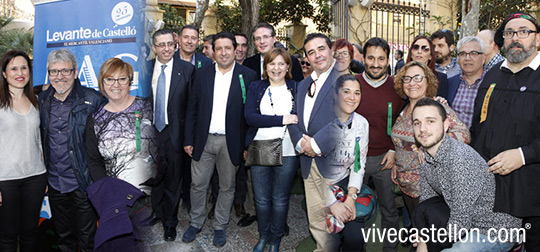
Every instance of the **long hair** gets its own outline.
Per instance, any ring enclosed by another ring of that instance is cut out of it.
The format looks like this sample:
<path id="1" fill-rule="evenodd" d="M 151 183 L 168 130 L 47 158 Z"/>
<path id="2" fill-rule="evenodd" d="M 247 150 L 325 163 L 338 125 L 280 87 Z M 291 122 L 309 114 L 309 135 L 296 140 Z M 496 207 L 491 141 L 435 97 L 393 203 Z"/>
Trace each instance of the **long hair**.
<path id="1" fill-rule="evenodd" d="M 12 107 L 12 100 L 11 93 L 9 90 L 9 85 L 7 80 L 4 76 L 7 70 L 7 66 L 14 58 L 18 57 L 22 57 L 26 60 L 28 67 L 29 71 L 29 75 L 28 82 L 25 86 L 23 92 L 24 94 L 29 100 L 34 107 L 38 108 L 38 100 L 33 91 L 32 65 L 29 56 L 25 52 L 16 50 L 12 50 L 5 53 L 0 61 L 1 63 L 2 75 L 0 79 L 0 108 Z"/>
<path id="2" fill-rule="evenodd" d="M 406 96 L 404 91 L 403 82 L 402 78 L 405 76 L 408 69 L 415 66 L 419 67 L 423 69 L 427 85 L 426 92 L 425 96 L 432 98 L 436 96 L 439 82 L 438 77 L 429 69 L 427 65 L 422 62 L 415 61 L 411 61 L 406 64 L 398 73 L 394 78 L 394 86 L 397 93 L 402 98 Z"/>
<path id="3" fill-rule="evenodd" d="M 409 48 L 408 54 L 406 62 L 408 63 L 412 61 L 412 47 L 418 40 L 423 39 L 427 40 L 430 48 L 430 52 L 431 58 L 427 63 L 427 65 L 435 74 L 436 69 L 435 60 L 436 62 L 436 57 L 433 43 L 430 38 L 429 38 L 424 35 L 419 35 L 414 39 Z"/>

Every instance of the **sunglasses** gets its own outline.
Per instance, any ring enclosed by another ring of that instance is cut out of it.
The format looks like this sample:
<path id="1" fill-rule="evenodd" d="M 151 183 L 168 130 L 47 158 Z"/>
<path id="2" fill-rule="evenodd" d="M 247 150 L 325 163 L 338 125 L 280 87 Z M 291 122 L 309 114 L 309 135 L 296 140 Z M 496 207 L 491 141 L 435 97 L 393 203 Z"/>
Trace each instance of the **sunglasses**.
<path id="1" fill-rule="evenodd" d="M 303 65 L 310 66 L 310 63 L 306 61 L 301 61 L 300 64 Z"/>
<path id="2" fill-rule="evenodd" d="M 416 51 L 420 49 L 425 52 L 429 52 L 430 51 L 430 47 L 425 45 L 421 46 L 417 44 L 414 44 L 412 47 L 412 51 Z"/>

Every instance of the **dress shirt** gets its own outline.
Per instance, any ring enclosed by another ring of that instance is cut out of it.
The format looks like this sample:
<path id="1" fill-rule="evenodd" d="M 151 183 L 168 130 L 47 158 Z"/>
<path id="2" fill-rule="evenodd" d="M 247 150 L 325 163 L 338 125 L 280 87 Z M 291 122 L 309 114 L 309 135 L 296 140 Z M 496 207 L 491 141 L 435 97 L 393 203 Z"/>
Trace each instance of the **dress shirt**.
<path id="1" fill-rule="evenodd" d="M 436 71 L 446 74 L 448 79 L 456 75 L 461 73 L 461 69 L 456 59 L 456 58 L 451 57 L 451 62 L 446 66 L 442 66 L 438 64 L 436 64 Z"/>
<path id="2" fill-rule="evenodd" d="M 260 66 L 261 72 L 260 70 L 261 75 L 260 76 L 259 75 L 260 79 L 263 79 L 264 67 L 263 68 L 264 62 L 264 55 L 260 54 Z"/>
<path id="3" fill-rule="evenodd" d="M 497 53 L 486 65 L 484 68 L 485 71 L 487 71 L 491 69 L 494 65 L 506 59 L 499 53 Z"/>
<path id="4" fill-rule="evenodd" d="M 167 126 L 168 122 L 168 100 L 171 80 L 173 65 L 174 58 L 165 64 L 163 64 L 157 60 L 155 61 L 153 74 L 152 77 L 152 85 L 153 97 L 154 105 L 153 103 L 154 110 L 155 112 L 155 106 L 158 80 L 161 73 L 161 66 L 163 65 L 167 65 L 167 66 L 164 70 L 166 78 L 166 89 L 165 96 L 167 100 L 165 102 L 165 123 Z M 154 121 L 155 123 L 155 118 Z"/>
<path id="5" fill-rule="evenodd" d="M 224 73 L 221 72 L 218 67 L 218 64 L 215 64 L 215 70 L 214 89 L 212 113 L 210 122 L 209 131 L 210 134 L 226 134 L 226 121 L 227 103 L 233 75 L 234 69 L 236 63 L 233 61 L 233 66 L 228 72 Z"/>
<path id="6" fill-rule="evenodd" d="M 476 80 L 473 84 L 468 84 L 462 74 L 460 77 L 460 81 L 458 89 L 455 97 L 453 103 L 453 108 L 456 112 L 462 121 L 466 124 L 467 128 L 470 128 L 472 124 L 472 119 L 474 111 L 474 101 L 476 97 L 478 90 L 479 86 L 483 79 L 484 73 L 482 73 L 481 77 Z"/>

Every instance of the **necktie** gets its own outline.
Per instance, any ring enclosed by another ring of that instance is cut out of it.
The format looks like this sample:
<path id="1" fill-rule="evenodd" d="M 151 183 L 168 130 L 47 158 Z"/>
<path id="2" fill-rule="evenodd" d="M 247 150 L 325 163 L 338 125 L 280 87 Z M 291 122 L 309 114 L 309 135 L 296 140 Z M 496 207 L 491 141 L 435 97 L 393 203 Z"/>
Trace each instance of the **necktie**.
<path id="1" fill-rule="evenodd" d="M 155 114 L 154 112 L 155 124 L 156 128 L 160 133 L 165 127 L 165 115 L 166 93 L 166 78 L 164 70 L 165 69 L 167 65 L 162 65 L 161 68 L 161 72 L 159 76 L 157 86 L 156 93 Z"/>

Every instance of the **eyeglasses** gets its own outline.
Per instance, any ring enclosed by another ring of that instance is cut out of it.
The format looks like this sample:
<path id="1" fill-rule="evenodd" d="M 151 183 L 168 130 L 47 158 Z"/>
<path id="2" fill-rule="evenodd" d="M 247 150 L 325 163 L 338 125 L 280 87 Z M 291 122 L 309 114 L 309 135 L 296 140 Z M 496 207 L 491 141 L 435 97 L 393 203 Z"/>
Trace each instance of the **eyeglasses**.
<path id="1" fill-rule="evenodd" d="M 49 69 L 48 72 L 49 76 L 57 76 L 61 73 L 63 76 L 67 76 L 71 75 L 71 73 L 75 70 L 73 69 Z"/>
<path id="2" fill-rule="evenodd" d="M 309 97 L 312 98 L 314 97 L 316 90 L 316 82 L 318 79 L 314 80 L 313 80 L 311 84 L 309 86 L 307 92 Z"/>
<path id="3" fill-rule="evenodd" d="M 303 65 L 310 66 L 310 63 L 306 61 L 301 61 L 300 64 Z"/>
<path id="4" fill-rule="evenodd" d="M 425 45 L 421 46 L 417 44 L 414 44 L 411 49 L 413 50 L 411 51 L 416 51 L 420 49 L 424 52 L 428 52 L 430 51 L 430 47 Z"/>
<path id="5" fill-rule="evenodd" d="M 529 37 L 530 33 L 536 33 L 539 31 L 536 31 L 528 29 L 523 29 L 517 31 L 507 30 L 503 31 L 502 35 L 504 39 L 509 39 L 513 38 L 514 35 L 517 34 L 518 38 L 524 39 Z"/>
<path id="6" fill-rule="evenodd" d="M 483 52 L 473 51 L 469 52 L 461 51 L 462 52 L 458 52 L 458 56 L 461 57 L 466 58 L 464 57 L 470 56 L 471 58 L 475 58 L 482 54 L 483 54 Z"/>
<path id="7" fill-rule="evenodd" d="M 158 48 L 165 48 L 166 46 L 171 47 L 175 47 L 175 42 L 173 41 L 170 41 L 166 42 L 162 42 L 158 44 L 156 44 L 154 45 Z"/>
<path id="8" fill-rule="evenodd" d="M 408 84 L 409 83 L 413 80 L 417 83 L 421 82 L 425 76 L 424 75 L 416 74 L 418 75 L 410 76 L 403 76 L 401 79 L 404 84 Z"/>
<path id="9" fill-rule="evenodd" d="M 118 84 L 123 85 L 127 85 L 130 81 L 130 79 L 126 77 L 115 78 L 109 77 L 103 79 L 104 84 L 109 85 L 114 85 L 115 82 L 118 82 Z"/>
<path id="10" fill-rule="evenodd" d="M 348 51 L 344 51 L 342 52 L 335 52 L 333 56 L 335 57 L 333 58 L 348 58 L 350 57 L 350 53 Z"/>

